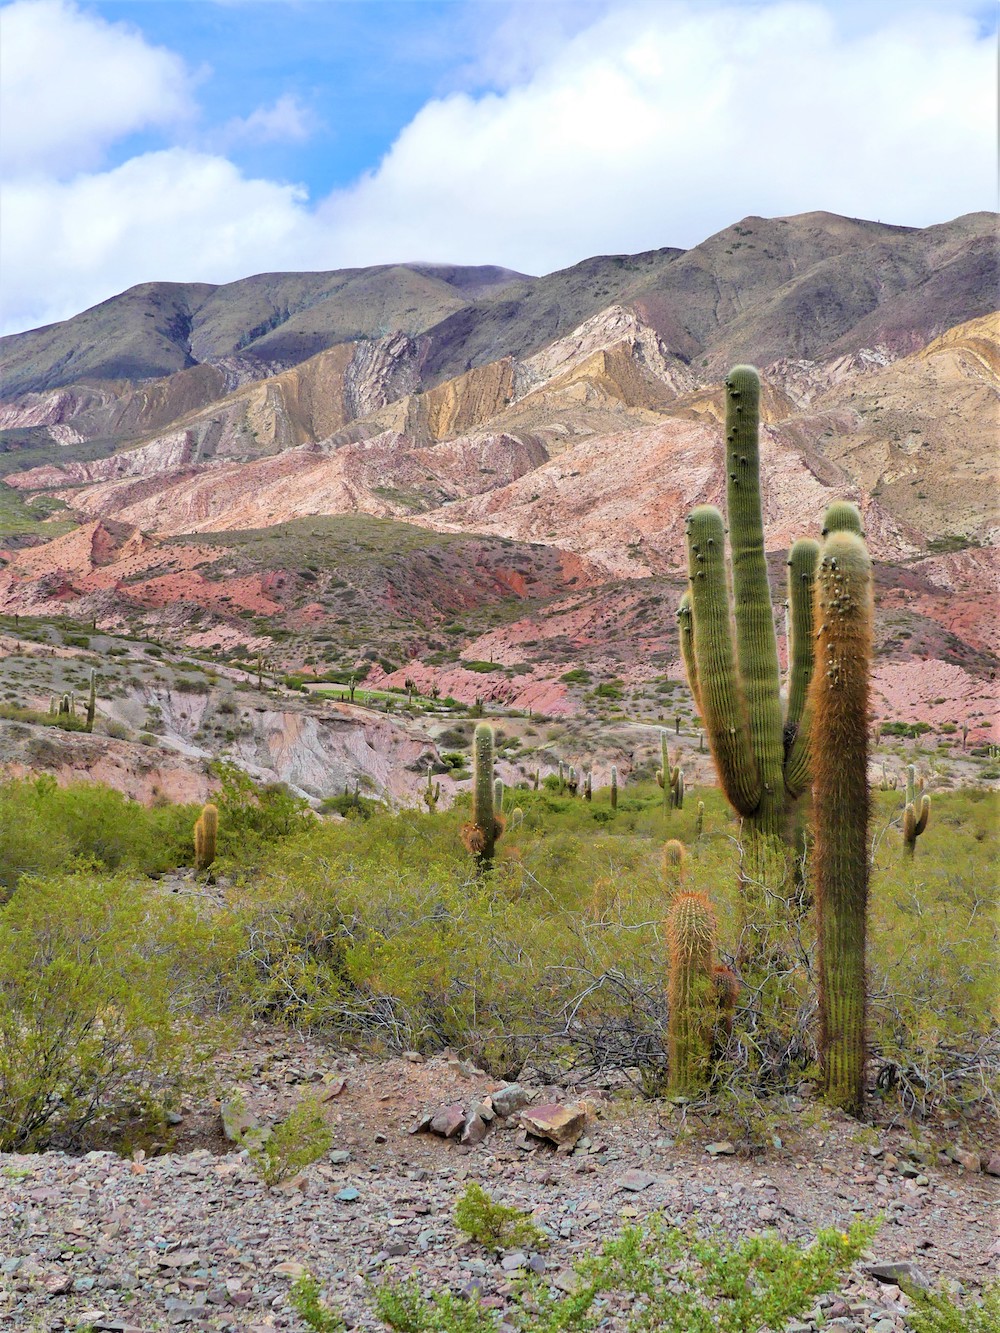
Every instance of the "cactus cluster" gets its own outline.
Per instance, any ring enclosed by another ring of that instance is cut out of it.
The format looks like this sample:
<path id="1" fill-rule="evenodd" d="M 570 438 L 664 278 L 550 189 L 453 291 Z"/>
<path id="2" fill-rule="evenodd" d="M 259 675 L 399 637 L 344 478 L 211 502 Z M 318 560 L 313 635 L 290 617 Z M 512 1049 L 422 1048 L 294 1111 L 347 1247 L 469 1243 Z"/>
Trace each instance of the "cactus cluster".
<path id="1" fill-rule="evenodd" d="M 203 808 L 202 812 L 194 827 L 195 870 L 199 873 L 207 871 L 213 863 L 216 856 L 219 815 L 217 805 L 208 802 Z"/>
<path id="2" fill-rule="evenodd" d="M 504 830 L 504 819 L 497 806 L 497 787 L 494 780 L 494 734 L 491 726 L 482 722 L 476 727 L 473 744 L 473 820 L 463 826 L 462 837 L 467 849 L 476 856 L 481 868 L 488 868 L 494 856 L 496 840 Z M 500 799 L 502 802 L 502 786 L 497 778 Z"/>
<path id="3" fill-rule="evenodd" d="M 824 1091 L 831 1101 L 854 1115 L 862 1109 L 866 1044 L 866 991 L 865 968 L 868 889 L 868 717 L 873 611 L 871 562 L 862 537 L 843 518 L 843 506 L 833 506 L 824 526 L 826 536 L 817 575 L 815 606 L 817 657 L 808 699 L 812 720 L 813 818 L 815 834 L 814 872 L 818 943 L 819 1052 Z"/>
<path id="4" fill-rule="evenodd" d="M 809 780 L 807 691 L 813 668 L 812 586 L 820 547 L 809 538 L 795 542 L 789 554 L 788 596 L 790 612 L 789 684 L 787 709 L 782 709 L 777 644 L 764 548 L 759 469 L 759 376 L 751 366 L 737 366 L 727 376 L 725 442 L 731 578 L 727 573 L 725 524 L 718 509 L 704 504 L 691 512 L 687 525 L 689 585 L 678 610 L 681 646 L 689 683 L 703 721 L 723 791 L 752 834 L 750 842 L 787 837 L 786 818 L 792 804 L 805 791 Z"/>
<path id="5" fill-rule="evenodd" d="M 914 765 L 908 765 L 903 820 L 903 836 L 905 852 L 912 857 L 915 851 L 917 838 L 926 830 L 930 812 L 930 797 L 923 793 L 923 778 L 917 779 Z"/>
<path id="6" fill-rule="evenodd" d="M 684 786 L 683 772 L 680 766 L 680 749 L 675 753 L 675 761 L 672 766 L 669 761 L 666 731 L 661 729 L 660 735 L 661 751 L 661 765 L 656 772 L 657 782 L 663 792 L 663 804 L 664 812 L 669 814 L 671 808 L 683 808 Z"/>

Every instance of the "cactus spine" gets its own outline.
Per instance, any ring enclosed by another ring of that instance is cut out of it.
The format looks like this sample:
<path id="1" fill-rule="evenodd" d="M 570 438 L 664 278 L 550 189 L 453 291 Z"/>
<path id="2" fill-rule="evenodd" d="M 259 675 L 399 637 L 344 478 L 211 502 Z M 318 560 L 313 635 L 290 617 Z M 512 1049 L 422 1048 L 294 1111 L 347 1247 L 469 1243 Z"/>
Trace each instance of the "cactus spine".
<path id="1" fill-rule="evenodd" d="M 195 870 L 200 873 L 209 869 L 216 858 L 218 822 L 218 809 L 216 805 L 209 803 L 203 807 L 202 813 L 194 826 Z"/>
<path id="2" fill-rule="evenodd" d="M 825 1093 L 832 1102 L 855 1115 L 863 1104 L 866 1040 L 866 999 L 865 960 L 868 887 L 868 716 L 873 616 L 871 562 L 861 536 L 846 527 L 832 529 L 825 542 L 816 582 L 817 664 L 810 689 L 815 847 L 814 854 L 819 970 L 820 1062 Z"/>
<path id="3" fill-rule="evenodd" d="M 617 767 L 613 765 L 611 769 L 610 782 L 610 800 L 612 809 L 616 811 L 618 802 L 618 774 Z"/>
<path id="4" fill-rule="evenodd" d="M 495 807 L 496 792 L 494 782 L 494 734 L 491 726 L 482 722 L 475 729 L 473 748 L 473 821 L 463 826 L 462 835 L 466 846 L 477 858 L 481 868 L 487 868 L 493 859 L 496 840 L 503 830 L 503 819 Z"/>
<path id="5" fill-rule="evenodd" d="M 915 851 L 917 838 L 923 833 L 927 826 L 930 810 L 930 797 L 923 793 L 923 778 L 917 779 L 914 766 L 908 764 L 903 822 L 904 851 L 912 857 Z"/>
<path id="6" fill-rule="evenodd" d="M 667 914 L 666 927 L 669 954 L 668 1029 L 669 1087 L 674 1095 L 690 1095 L 705 1091 L 709 1082 L 713 1033 L 717 1008 L 713 980 L 716 928 L 716 918 L 710 903 L 703 894 L 684 892 L 676 897 Z"/>
<path id="7" fill-rule="evenodd" d="M 726 381 L 725 448 L 731 579 L 727 576 L 725 527 L 721 513 L 711 505 L 694 508 L 687 522 L 689 585 L 678 610 L 681 648 L 690 687 L 703 722 L 723 792 L 748 828 L 751 878 L 760 872 L 768 842 L 787 839 L 786 814 L 808 785 L 808 712 L 804 705 L 813 668 L 812 589 L 819 548 L 811 539 L 796 541 L 789 554 L 788 594 L 791 626 L 788 712 L 782 713 L 777 645 L 764 548 L 759 471 L 759 375 L 751 366 L 734 367 Z"/>

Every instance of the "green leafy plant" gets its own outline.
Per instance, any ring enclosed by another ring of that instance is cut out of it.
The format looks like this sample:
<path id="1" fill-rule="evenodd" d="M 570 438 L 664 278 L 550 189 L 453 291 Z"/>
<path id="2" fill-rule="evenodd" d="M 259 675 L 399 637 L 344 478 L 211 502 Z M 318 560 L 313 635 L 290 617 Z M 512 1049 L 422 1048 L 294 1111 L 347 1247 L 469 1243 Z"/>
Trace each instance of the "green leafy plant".
<path id="1" fill-rule="evenodd" d="M 470 1182 L 455 1206 L 454 1219 L 456 1226 L 478 1243 L 495 1248 L 518 1246 L 544 1249 L 549 1240 L 531 1219 L 530 1214 L 516 1208 L 497 1203 L 478 1183 Z"/>
<path id="2" fill-rule="evenodd" d="M 981 1301 L 959 1305 L 951 1294 L 944 1292 L 928 1292 L 917 1289 L 907 1292 L 913 1303 L 907 1317 L 913 1333 L 994 1333 L 1000 1326 L 1000 1283 L 994 1283 L 983 1289 Z"/>
<path id="3" fill-rule="evenodd" d="M 297 1279 L 291 1288 L 290 1301 L 294 1310 L 307 1325 L 317 1333 L 339 1333 L 345 1326 L 344 1321 L 337 1312 L 331 1309 L 322 1301 L 320 1284 L 313 1275 L 306 1273 Z"/>
<path id="4" fill-rule="evenodd" d="M 327 1123 L 320 1104 L 313 1099 L 303 1099 L 287 1116 L 272 1127 L 271 1132 L 249 1147 L 249 1156 L 261 1180 L 270 1188 L 293 1177 L 328 1151 L 333 1141 L 333 1131 Z"/>

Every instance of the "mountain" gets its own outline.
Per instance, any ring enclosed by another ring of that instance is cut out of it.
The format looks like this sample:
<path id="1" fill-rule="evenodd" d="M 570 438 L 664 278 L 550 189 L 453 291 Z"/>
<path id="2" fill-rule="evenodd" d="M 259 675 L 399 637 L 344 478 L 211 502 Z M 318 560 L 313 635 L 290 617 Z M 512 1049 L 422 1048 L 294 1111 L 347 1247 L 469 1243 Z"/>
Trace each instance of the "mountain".
<path id="1" fill-rule="evenodd" d="M 290 666 L 344 667 L 367 652 L 441 678 L 456 698 L 487 694 L 553 708 L 577 706 L 559 676 L 580 663 L 614 675 L 679 674 L 671 604 L 684 578 L 683 518 L 692 505 L 722 497 L 721 380 L 730 363 L 751 360 L 763 370 L 765 533 L 776 563 L 797 534 L 817 529 L 828 500 L 843 494 L 859 501 L 882 578 L 880 637 L 887 711 L 932 706 L 919 685 L 896 689 L 916 659 L 957 675 L 934 696 L 986 717 L 1000 645 L 981 609 L 996 582 L 996 448 L 1000 378 L 996 216 L 978 213 L 921 230 L 813 213 L 782 219 L 745 218 L 691 249 L 600 257 L 537 279 L 502 269 L 413 264 L 315 274 L 268 274 L 225 285 L 147 283 L 61 324 L 2 339 L 4 400 L 0 405 L 1 611 L 97 617 L 121 629 L 142 626 L 190 647 L 268 645 Z M 482 658 L 496 665 L 492 674 L 460 666 Z"/>

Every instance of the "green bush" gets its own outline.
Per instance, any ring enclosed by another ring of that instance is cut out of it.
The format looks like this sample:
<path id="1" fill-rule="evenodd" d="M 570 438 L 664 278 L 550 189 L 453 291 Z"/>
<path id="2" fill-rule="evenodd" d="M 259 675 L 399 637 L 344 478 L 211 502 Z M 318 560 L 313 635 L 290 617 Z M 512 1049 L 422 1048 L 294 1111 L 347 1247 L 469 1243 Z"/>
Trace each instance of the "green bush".
<path id="1" fill-rule="evenodd" d="M 1000 1283 L 994 1283 L 984 1288 L 982 1302 L 973 1301 L 960 1306 L 951 1295 L 943 1292 L 927 1292 L 916 1290 L 909 1291 L 913 1304 L 908 1317 L 912 1333 L 995 1333 L 1000 1327 Z"/>
<path id="2" fill-rule="evenodd" d="M 45 879 L 25 879 L 0 913 L 0 1151 L 25 1151 L 43 1146 L 53 1138 L 74 1144 L 95 1121 L 172 1098 L 183 1084 L 188 1062 L 206 1043 L 195 1022 L 199 1007 L 208 998 L 209 980 L 225 954 L 224 936 L 201 923 L 192 909 L 118 878 L 81 874 Z"/>
<path id="3" fill-rule="evenodd" d="M 249 1156 L 262 1181 L 270 1188 L 297 1175 L 303 1168 L 316 1161 L 328 1151 L 333 1139 L 333 1132 L 327 1123 L 320 1104 L 314 1099 L 304 1099 L 259 1142 L 249 1146 Z"/>
<path id="4" fill-rule="evenodd" d="M 531 1219 L 530 1214 L 516 1208 L 498 1204 L 478 1183 L 470 1182 L 456 1204 L 454 1218 L 456 1226 L 478 1243 L 494 1248 L 517 1246 L 539 1249 L 547 1246 L 548 1238 Z"/>
<path id="5" fill-rule="evenodd" d="M 219 855 L 238 865 L 252 866 L 269 845 L 311 829 L 317 823 L 305 799 L 295 796 L 282 784 L 271 784 L 261 787 L 241 769 L 229 762 L 220 761 L 212 765 L 212 773 L 220 780 L 221 790 L 215 798 L 219 811 Z"/>

